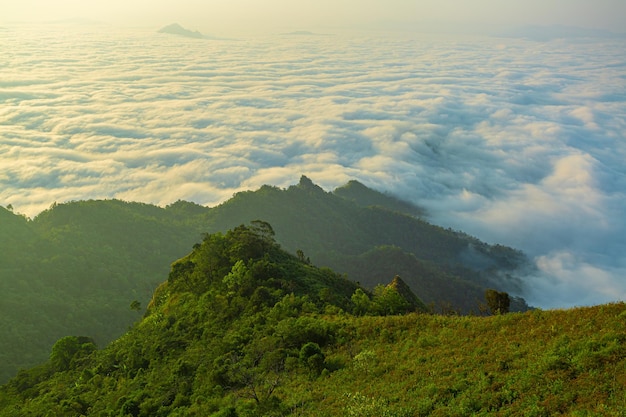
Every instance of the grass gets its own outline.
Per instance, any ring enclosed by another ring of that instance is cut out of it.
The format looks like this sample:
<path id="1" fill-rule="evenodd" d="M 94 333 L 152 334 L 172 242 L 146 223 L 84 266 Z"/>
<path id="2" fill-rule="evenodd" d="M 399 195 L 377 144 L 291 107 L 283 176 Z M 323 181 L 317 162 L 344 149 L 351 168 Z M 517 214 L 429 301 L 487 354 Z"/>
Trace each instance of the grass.
<path id="1" fill-rule="evenodd" d="M 321 400 L 326 415 L 345 415 L 349 407 L 353 416 L 357 398 L 364 406 L 362 415 L 369 415 L 367 409 L 387 410 L 388 415 L 421 415 L 444 416 L 494 415 L 509 416 L 593 415 L 626 416 L 626 304 L 617 303 L 602 306 L 549 311 L 536 311 L 488 317 L 452 317 L 425 315 L 385 317 L 342 318 L 342 327 L 350 335 L 347 341 L 328 355 L 329 361 L 347 365 L 307 388 L 309 401 L 304 401 L 299 415 L 321 415 L 317 401 Z M 286 397 L 292 397 L 298 388 L 285 384 Z"/>

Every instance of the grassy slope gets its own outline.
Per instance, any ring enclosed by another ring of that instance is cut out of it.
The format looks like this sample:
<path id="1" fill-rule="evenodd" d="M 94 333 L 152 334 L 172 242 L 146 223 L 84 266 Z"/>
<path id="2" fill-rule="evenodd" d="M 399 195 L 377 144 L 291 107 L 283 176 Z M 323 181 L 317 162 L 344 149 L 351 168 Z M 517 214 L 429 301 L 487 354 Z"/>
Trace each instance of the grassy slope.
<path id="1" fill-rule="evenodd" d="M 362 370 L 352 366 L 332 374 L 325 382 L 311 385 L 309 398 L 320 400 L 327 416 L 338 415 L 346 408 L 346 397 L 339 395 L 359 393 L 370 399 L 369 404 L 381 403 L 380 410 L 409 410 L 408 415 L 460 416 L 465 415 L 526 415 L 530 416 L 567 415 L 622 415 L 626 410 L 626 304 L 616 304 L 562 311 L 537 311 L 490 317 L 451 317 L 420 315 L 393 317 L 373 317 L 345 320 L 345 326 L 352 328 L 355 338 L 349 348 L 341 346 L 334 353 L 336 360 L 354 364 L 351 353 L 370 351 L 371 365 Z M 309 415 L 316 415 L 311 408 Z"/>
<path id="2" fill-rule="evenodd" d="M 93 391 L 87 391 L 81 372 L 61 374 L 40 389 L 48 397 L 35 398 L 22 409 L 0 408 L 0 416 L 26 415 L 27 410 L 35 412 L 42 406 L 51 407 L 56 415 L 75 415 L 63 412 L 62 404 L 71 404 L 74 393 L 86 401 L 94 401 L 96 412 L 85 415 L 119 415 L 120 404 L 142 392 L 154 390 L 153 395 L 170 391 L 176 394 L 182 385 L 191 387 L 186 399 L 162 415 L 216 415 L 231 405 L 242 415 L 337 416 L 461 416 L 476 415 L 527 416 L 575 415 L 586 416 L 622 416 L 626 408 L 626 328 L 626 305 L 622 303 L 563 311 L 538 311 L 491 317 L 459 317 L 419 315 L 376 317 L 326 316 L 322 319 L 335 327 L 342 336 L 341 342 L 324 348 L 327 367 L 335 371 L 324 371 L 321 376 L 312 376 L 303 368 L 294 369 L 282 376 L 281 384 L 274 393 L 278 412 L 260 412 L 246 389 L 228 391 L 209 383 L 206 356 L 210 353 L 197 342 L 153 365 L 140 376 L 97 376 L 88 383 L 100 387 Z M 186 363 L 198 371 L 190 378 L 180 377 L 180 366 Z M 130 334 L 117 345 L 142 346 L 129 343 Z M 50 398 L 61 399 L 50 404 Z"/>

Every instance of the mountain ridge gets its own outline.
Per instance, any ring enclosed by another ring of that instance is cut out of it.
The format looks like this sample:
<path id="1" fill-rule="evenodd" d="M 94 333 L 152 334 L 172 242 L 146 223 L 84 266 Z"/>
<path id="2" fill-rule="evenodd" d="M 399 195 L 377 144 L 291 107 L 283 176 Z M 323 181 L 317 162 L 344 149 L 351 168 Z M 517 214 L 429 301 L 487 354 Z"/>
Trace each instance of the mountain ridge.
<path id="1" fill-rule="evenodd" d="M 116 200 L 90 200 L 56 204 L 30 220 L 7 209 L 0 209 L 0 260 L 0 289 L 5 296 L 0 306 L 0 349 L 3 359 L 0 363 L 0 381 L 5 380 L 20 369 L 46 360 L 51 343 L 67 334 L 88 334 L 101 346 L 121 334 L 137 317 L 137 313 L 127 307 L 134 301 L 146 306 L 174 260 L 181 258 L 208 233 L 222 233 L 258 218 L 272 225 L 278 242 L 292 254 L 300 253 L 313 264 L 330 268 L 371 290 L 399 275 L 419 298 L 436 311 L 478 312 L 486 287 L 509 292 L 521 283 L 515 276 L 515 267 L 525 262 L 522 254 L 508 248 L 487 245 L 469 236 L 433 225 L 413 215 L 397 211 L 397 200 L 352 182 L 351 187 L 364 192 L 345 198 L 340 195 L 345 191 L 327 192 L 304 176 L 299 183 L 284 189 L 267 185 L 256 190 L 240 192 L 224 203 L 210 208 L 179 200 L 165 207 Z M 467 260 L 476 254 L 490 261 L 481 269 L 473 269 Z M 522 299 L 512 303 L 512 310 L 528 309 Z"/>

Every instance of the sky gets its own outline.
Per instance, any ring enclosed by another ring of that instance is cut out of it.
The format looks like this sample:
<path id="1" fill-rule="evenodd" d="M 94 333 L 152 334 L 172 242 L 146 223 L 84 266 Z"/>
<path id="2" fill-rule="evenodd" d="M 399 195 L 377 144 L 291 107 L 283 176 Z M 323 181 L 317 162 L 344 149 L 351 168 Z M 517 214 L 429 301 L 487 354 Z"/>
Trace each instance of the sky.
<path id="1" fill-rule="evenodd" d="M 571 32 L 545 32 L 539 37 L 524 29 L 503 37 L 454 34 L 342 32 L 342 28 L 363 28 L 368 19 L 457 19 L 467 22 L 510 20 L 525 24 L 556 23 L 611 29 L 617 15 L 621 20 L 625 2 L 548 1 L 507 2 L 507 13 L 497 1 L 458 2 L 397 2 L 385 9 L 380 2 L 362 1 L 357 13 L 349 13 L 355 3 L 300 2 L 297 10 L 287 2 L 265 2 L 263 11 L 249 1 L 108 2 L 24 1 L 3 5 L 0 41 L 0 203 L 32 218 L 55 202 L 97 198 L 114 198 L 165 205 L 183 199 L 214 206 L 241 190 L 253 190 L 265 184 L 287 187 L 306 175 L 328 191 L 354 179 L 379 190 L 388 192 L 426 208 L 433 223 L 467 232 L 490 243 L 500 243 L 520 249 L 529 255 L 537 268 L 522 277 L 528 285 L 524 297 L 534 306 L 553 308 L 626 300 L 626 43 L 618 37 L 581 37 Z M 174 22 L 220 36 L 230 32 L 201 29 L 205 17 L 226 27 L 245 18 L 267 16 L 285 23 L 284 29 L 271 28 L 264 35 L 198 40 L 157 33 L 156 29 Z M 80 16 L 115 22 L 111 25 L 14 23 L 21 20 L 46 20 Z M 283 32 L 311 29 L 329 36 L 286 36 Z"/>
<path id="2" fill-rule="evenodd" d="M 0 22 L 25 21 L 46 21 L 78 18 L 99 20 L 107 23 L 136 26 L 154 26 L 164 25 L 174 20 L 185 26 L 213 35 L 227 35 L 244 32 L 259 32 L 291 30 L 327 30 L 405 27 L 409 25 L 413 29 L 422 25 L 424 29 L 431 30 L 438 25 L 448 28 L 456 27 L 482 29 L 529 25 L 562 25 L 625 32 L 623 23 L 626 16 L 626 2 L 621 0 L 383 0 L 199 0 L 21 0 L 4 2 Z"/>

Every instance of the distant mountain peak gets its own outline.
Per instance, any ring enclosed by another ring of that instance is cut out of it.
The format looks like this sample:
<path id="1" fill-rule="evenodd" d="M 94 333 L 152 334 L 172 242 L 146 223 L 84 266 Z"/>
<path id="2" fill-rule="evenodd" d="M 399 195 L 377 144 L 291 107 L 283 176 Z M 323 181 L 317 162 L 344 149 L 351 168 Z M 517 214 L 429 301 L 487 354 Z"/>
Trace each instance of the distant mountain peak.
<path id="1" fill-rule="evenodd" d="M 197 31 L 192 31 L 187 29 L 183 27 L 177 23 L 173 23 L 158 30 L 158 34 L 159 33 L 171 34 L 191 38 L 202 39 L 206 39 L 207 37 L 201 33 Z"/>
<path id="2" fill-rule="evenodd" d="M 314 183 L 311 179 L 304 175 L 302 175 L 298 184 L 298 188 L 315 191 L 323 191 L 323 189 Z"/>
<path id="3" fill-rule="evenodd" d="M 299 183 L 298 185 L 302 187 L 311 187 L 315 186 L 315 185 L 311 179 L 304 175 L 302 175 L 299 181 Z"/>

